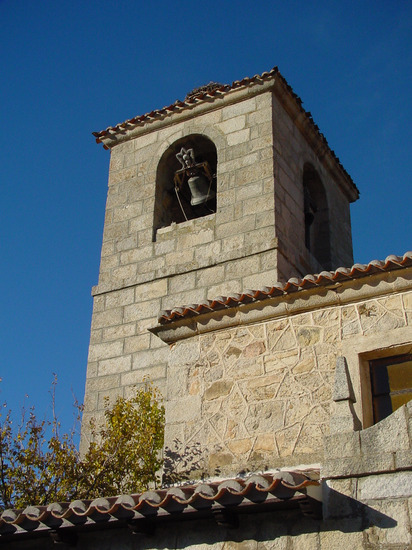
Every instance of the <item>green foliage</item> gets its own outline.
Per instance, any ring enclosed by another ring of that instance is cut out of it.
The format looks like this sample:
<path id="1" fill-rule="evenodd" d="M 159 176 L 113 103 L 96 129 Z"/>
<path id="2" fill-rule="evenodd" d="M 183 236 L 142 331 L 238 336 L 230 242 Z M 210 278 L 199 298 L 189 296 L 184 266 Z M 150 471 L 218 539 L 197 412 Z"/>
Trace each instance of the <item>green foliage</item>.
<path id="1" fill-rule="evenodd" d="M 11 507 L 22 508 L 28 505 L 45 505 L 52 502 L 94 498 L 141 491 L 156 483 L 156 473 L 162 465 L 159 455 L 164 439 L 164 409 L 157 390 L 149 384 L 136 390 L 134 396 L 129 399 L 119 397 L 113 405 L 105 409 L 105 424 L 99 427 L 94 420 L 90 425 L 92 441 L 85 455 L 80 455 L 74 442 L 75 428 L 60 436 L 60 425 L 54 413 L 54 399 L 55 379 L 52 394 L 53 420 L 38 420 L 33 409 L 29 411 L 28 419 L 24 410 L 20 425 L 15 429 L 10 411 L 1 416 L 0 427 L 0 505 L 2 509 Z M 80 420 L 82 408 L 76 404 L 77 420 Z"/>

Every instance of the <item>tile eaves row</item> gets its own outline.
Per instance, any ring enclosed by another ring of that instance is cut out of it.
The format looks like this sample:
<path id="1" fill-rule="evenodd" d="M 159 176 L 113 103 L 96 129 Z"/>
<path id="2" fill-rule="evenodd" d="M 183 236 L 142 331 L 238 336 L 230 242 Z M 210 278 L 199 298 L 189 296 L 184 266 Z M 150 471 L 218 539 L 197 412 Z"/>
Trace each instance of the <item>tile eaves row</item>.
<path id="1" fill-rule="evenodd" d="M 73 527 L 87 523 L 107 522 L 123 519 L 132 519 L 167 515 L 180 512 L 212 509 L 214 505 L 223 506 L 231 506 L 240 505 L 244 502 L 263 504 L 266 500 L 290 500 L 305 494 L 308 486 L 319 487 L 319 469 L 301 471 L 280 471 L 269 473 L 255 474 L 245 478 L 237 478 L 177 486 L 134 494 L 88 500 L 76 500 L 70 503 L 54 503 L 47 506 L 30 506 L 22 510 L 5 510 L 0 517 L 0 536 L 54 529 L 61 527 Z"/>
<path id="2" fill-rule="evenodd" d="M 271 287 L 265 287 L 255 290 L 246 290 L 242 293 L 216 297 L 215 299 L 196 304 L 187 305 L 160 312 L 158 318 L 159 324 L 165 324 L 178 319 L 192 317 L 204 313 L 226 309 L 244 304 L 261 301 L 269 298 L 285 296 L 300 291 L 327 286 L 372 275 L 378 273 L 387 272 L 412 266 L 412 252 L 408 251 L 402 256 L 390 255 L 384 261 L 373 260 L 367 264 L 354 264 L 351 268 L 340 267 L 333 271 L 324 271 L 318 274 L 309 274 L 301 278 L 291 278 L 285 283 L 276 283 Z"/>
<path id="3" fill-rule="evenodd" d="M 177 100 L 173 103 L 160 109 L 156 109 L 142 115 L 136 116 L 114 126 L 110 126 L 99 132 L 92 132 L 96 139 L 96 143 L 102 143 L 105 149 L 110 149 L 104 142 L 102 138 L 125 134 L 129 131 L 137 127 L 163 118 L 168 115 L 189 109 L 196 105 L 213 101 L 223 96 L 232 91 L 249 86 L 278 78 L 297 106 L 300 112 L 307 120 L 315 133 L 330 153 L 340 169 L 351 185 L 356 195 L 359 195 L 359 190 L 341 163 L 335 152 L 330 147 L 324 135 L 314 121 L 311 113 L 303 108 L 301 99 L 294 91 L 280 72 L 276 65 L 273 69 L 253 76 L 234 81 L 229 85 L 224 84 L 212 90 L 200 92 L 191 96 L 187 96 L 183 101 Z"/>

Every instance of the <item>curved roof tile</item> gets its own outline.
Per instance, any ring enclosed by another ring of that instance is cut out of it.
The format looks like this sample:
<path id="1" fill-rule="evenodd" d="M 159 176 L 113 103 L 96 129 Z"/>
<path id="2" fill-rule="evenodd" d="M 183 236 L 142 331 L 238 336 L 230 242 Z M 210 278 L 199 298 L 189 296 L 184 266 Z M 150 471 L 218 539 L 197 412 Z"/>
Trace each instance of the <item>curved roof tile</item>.
<path id="1" fill-rule="evenodd" d="M 223 84 L 215 89 L 207 92 L 200 92 L 183 100 L 177 100 L 173 103 L 160 109 L 156 109 L 142 115 L 136 116 L 114 126 L 109 126 L 104 130 L 97 132 L 92 132 L 96 139 L 96 143 L 102 143 L 105 150 L 110 148 L 104 143 L 102 138 L 110 136 L 123 135 L 128 131 L 153 121 L 165 118 L 168 114 L 191 108 L 195 105 L 213 101 L 225 95 L 233 90 L 261 83 L 273 79 L 278 78 L 289 93 L 298 107 L 301 113 L 308 121 L 311 126 L 322 142 L 330 152 L 333 158 L 337 163 L 340 168 L 358 195 L 359 191 L 350 176 L 344 168 L 336 154 L 330 147 L 325 137 L 315 122 L 310 112 L 304 110 L 302 106 L 302 100 L 294 91 L 280 72 L 276 65 L 274 68 L 261 74 L 234 81 L 231 85 Z"/>
<path id="2" fill-rule="evenodd" d="M 102 523 L 125 518 L 125 512 L 129 512 L 129 518 L 143 518 L 154 514 L 161 509 L 164 514 L 172 514 L 176 509 L 176 504 L 183 508 L 202 509 L 224 504 L 239 505 L 244 500 L 261 503 L 263 498 L 289 500 L 296 498 L 296 493 L 305 493 L 307 486 L 319 486 L 319 470 L 313 469 L 300 471 L 285 471 L 257 474 L 248 477 L 213 481 L 149 491 L 140 494 L 126 495 L 90 500 L 76 500 L 70 503 L 54 503 L 47 506 L 30 506 L 22 510 L 5 510 L 0 517 L 0 536 L 17 533 L 49 530 L 59 526 L 70 527 L 87 523 Z"/>
<path id="3" fill-rule="evenodd" d="M 243 293 L 226 297 L 222 296 L 199 304 L 194 304 L 178 307 L 160 312 L 158 318 L 159 323 L 164 324 L 177 319 L 194 316 L 211 311 L 215 311 L 269 298 L 286 295 L 307 289 L 331 285 L 339 282 L 361 278 L 376 273 L 394 270 L 412 266 L 412 251 L 408 251 L 402 256 L 390 255 L 383 261 L 373 260 L 367 264 L 355 264 L 350 268 L 340 267 L 333 271 L 323 271 L 318 274 L 309 274 L 301 278 L 291 278 L 285 283 L 276 283 L 271 287 L 266 286 L 257 290 L 247 290 Z"/>

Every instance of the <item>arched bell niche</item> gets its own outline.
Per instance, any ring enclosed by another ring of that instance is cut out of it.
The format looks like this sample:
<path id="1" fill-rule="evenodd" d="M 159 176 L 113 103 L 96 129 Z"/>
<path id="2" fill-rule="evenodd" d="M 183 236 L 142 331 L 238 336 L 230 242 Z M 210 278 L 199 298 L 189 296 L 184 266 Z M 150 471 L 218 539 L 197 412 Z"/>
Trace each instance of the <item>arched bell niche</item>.
<path id="1" fill-rule="evenodd" d="M 188 220 L 205 216 L 216 211 L 216 187 L 217 151 L 213 142 L 205 136 L 200 134 L 192 134 L 174 142 L 163 154 L 158 165 L 156 177 L 155 207 L 154 216 L 154 240 L 156 240 L 156 233 L 159 228 L 166 227 L 174 223 L 181 223 Z"/>
<path id="2" fill-rule="evenodd" d="M 329 212 L 327 198 L 325 190 L 319 174 L 311 164 L 305 163 L 303 173 L 304 207 L 305 231 L 305 243 L 306 247 L 324 269 L 331 269 L 330 225 Z"/>

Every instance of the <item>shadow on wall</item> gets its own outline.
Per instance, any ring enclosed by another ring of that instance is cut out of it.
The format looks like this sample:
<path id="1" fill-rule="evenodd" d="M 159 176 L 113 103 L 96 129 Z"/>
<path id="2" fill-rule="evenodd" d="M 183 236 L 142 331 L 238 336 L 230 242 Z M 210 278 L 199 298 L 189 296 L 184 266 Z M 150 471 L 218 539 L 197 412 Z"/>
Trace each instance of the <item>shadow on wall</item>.
<path id="1" fill-rule="evenodd" d="M 163 474 L 162 479 L 164 485 L 169 485 L 193 479 L 205 478 L 206 472 L 203 458 L 203 454 L 200 442 L 195 443 L 191 445 L 187 445 L 182 449 L 182 442 L 176 438 L 173 442 L 173 448 L 165 447 L 164 454 Z"/>
<path id="2" fill-rule="evenodd" d="M 222 548 L 221 544 L 253 541 L 252 545 L 242 546 L 242 548 L 274 548 L 274 541 L 279 541 L 279 548 L 293 548 L 297 542 L 301 548 L 320 548 L 319 533 L 328 538 L 322 544 L 329 543 L 335 548 L 342 548 L 340 534 L 359 533 L 359 545 L 352 548 L 362 547 L 362 530 L 372 527 L 389 530 L 398 524 L 393 519 L 344 495 L 337 493 L 333 496 L 335 503 L 346 509 L 351 508 L 356 515 L 340 520 L 321 521 L 303 517 L 299 509 L 283 510 L 275 510 L 257 514 L 245 513 L 246 508 L 241 508 L 242 512 L 239 516 L 238 527 L 233 528 L 220 524 L 210 516 L 206 518 L 189 521 L 179 521 L 179 514 L 175 515 L 174 521 L 157 522 L 146 532 L 140 529 L 136 531 L 138 547 L 142 549 L 164 549 L 168 548 L 183 549 L 195 546 Z M 118 548 L 123 533 L 124 548 L 137 548 L 129 532 L 113 529 L 97 535 L 104 537 L 104 548 Z M 94 532 L 81 538 L 85 548 L 102 548 L 101 543 Z M 357 541 L 351 538 L 351 543 L 356 545 Z M 188 519 L 184 514 L 181 516 L 181 520 Z M 237 509 L 235 506 L 232 511 L 236 514 Z M 256 546 L 256 542 L 263 545 Z"/>

